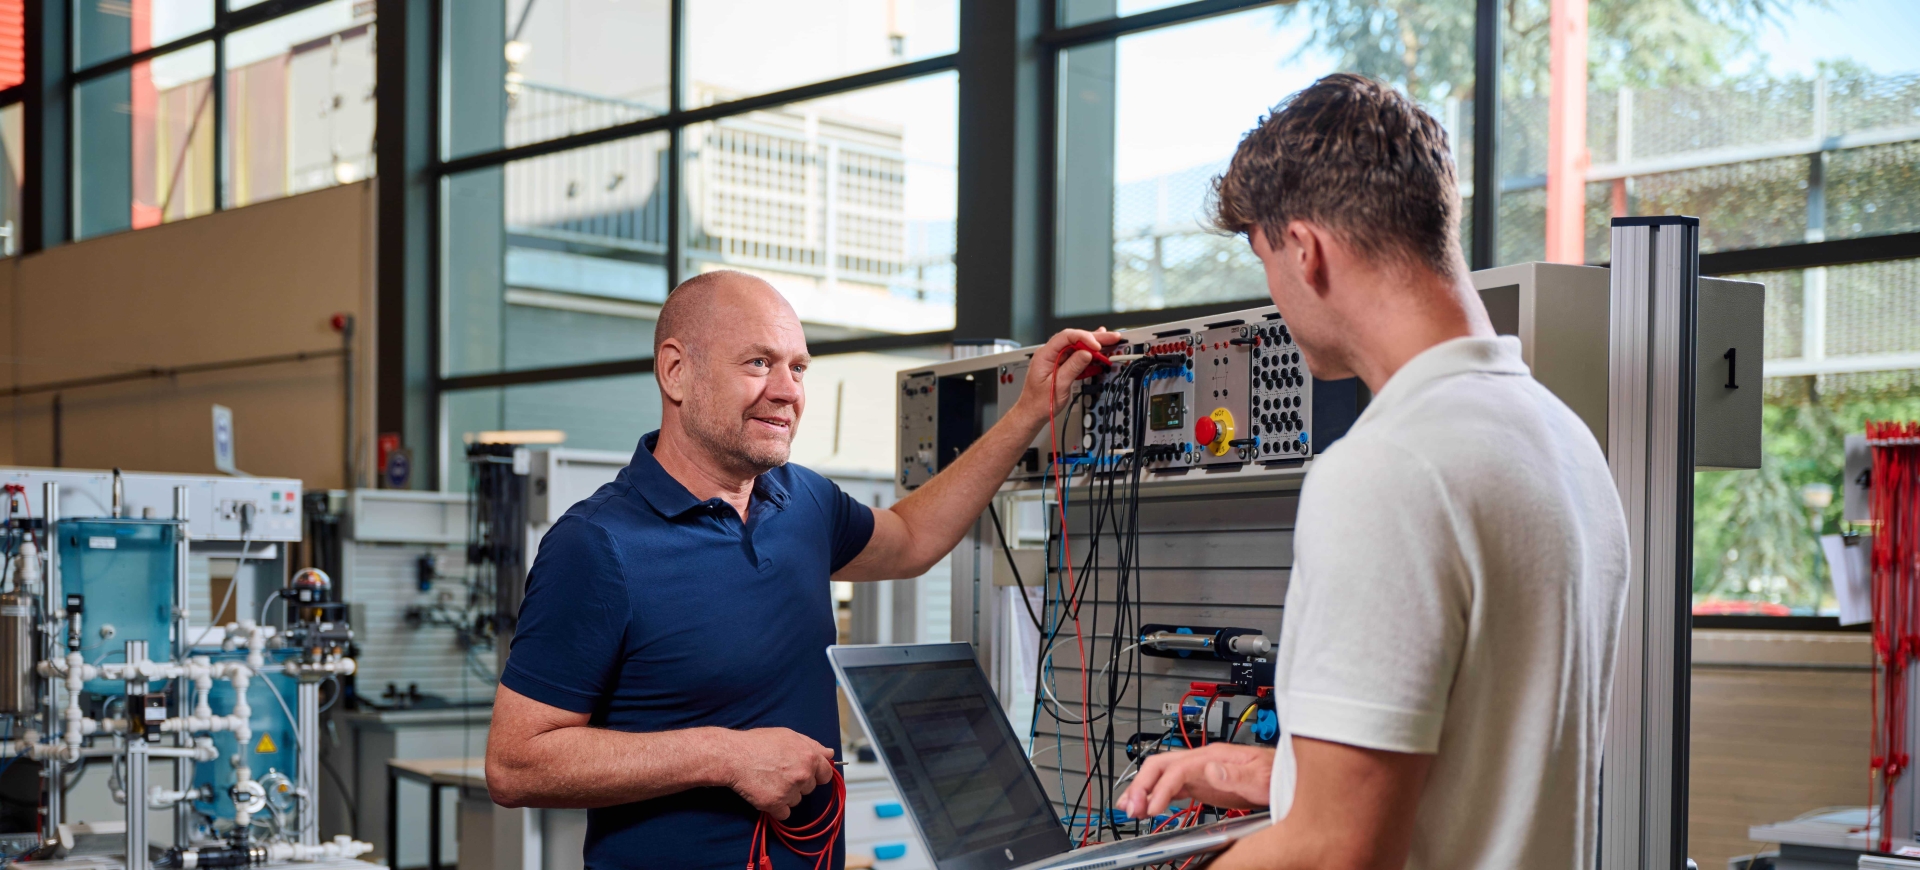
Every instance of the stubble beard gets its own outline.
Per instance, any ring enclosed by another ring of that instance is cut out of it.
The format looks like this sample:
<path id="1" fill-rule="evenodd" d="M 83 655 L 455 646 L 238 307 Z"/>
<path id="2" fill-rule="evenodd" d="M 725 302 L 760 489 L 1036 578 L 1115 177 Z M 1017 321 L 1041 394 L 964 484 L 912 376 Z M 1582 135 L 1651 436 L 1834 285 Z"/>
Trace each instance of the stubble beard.
<path id="1" fill-rule="evenodd" d="M 793 428 L 789 427 L 785 438 L 774 442 L 749 438 L 744 430 L 748 424 L 744 416 L 727 413 L 707 388 L 699 385 L 700 379 L 696 378 L 689 399 L 682 408 L 686 428 L 705 448 L 735 471 L 750 472 L 754 477 L 787 463 L 789 458 Z"/>

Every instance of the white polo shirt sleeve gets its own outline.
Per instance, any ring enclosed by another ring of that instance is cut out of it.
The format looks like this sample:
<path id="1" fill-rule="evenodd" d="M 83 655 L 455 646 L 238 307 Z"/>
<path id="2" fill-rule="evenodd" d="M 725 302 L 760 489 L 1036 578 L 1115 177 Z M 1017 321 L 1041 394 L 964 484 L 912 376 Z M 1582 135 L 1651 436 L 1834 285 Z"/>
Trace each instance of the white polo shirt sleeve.
<path id="1" fill-rule="evenodd" d="M 1438 474 L 1426 460 L 1381 437 L 1350 438 L 1316 460 L 1303 495 L 1296 532 L 1296 574 L 1291 585 L 1283 646 L 1291 647 L 1291 656 L 1281 656 L 1285 730 L 1294 735 L 1381 750 L 1415 753 L 1435 753 L 1466 638 L 1474 587 L 1459 531 L 1464 528 Z"/>

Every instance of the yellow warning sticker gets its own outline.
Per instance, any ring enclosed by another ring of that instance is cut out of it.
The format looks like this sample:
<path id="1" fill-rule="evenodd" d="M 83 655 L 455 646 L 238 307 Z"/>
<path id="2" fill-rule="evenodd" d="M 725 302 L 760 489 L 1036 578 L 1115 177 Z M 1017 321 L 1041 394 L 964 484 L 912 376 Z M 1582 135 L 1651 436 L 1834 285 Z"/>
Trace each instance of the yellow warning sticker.
<path id="1" fill-rule="evenodd" d="M 269 734 L 263 734 L 255 747 L 255 753 L 273 753 L 277 751 L 277 747 Z"/>

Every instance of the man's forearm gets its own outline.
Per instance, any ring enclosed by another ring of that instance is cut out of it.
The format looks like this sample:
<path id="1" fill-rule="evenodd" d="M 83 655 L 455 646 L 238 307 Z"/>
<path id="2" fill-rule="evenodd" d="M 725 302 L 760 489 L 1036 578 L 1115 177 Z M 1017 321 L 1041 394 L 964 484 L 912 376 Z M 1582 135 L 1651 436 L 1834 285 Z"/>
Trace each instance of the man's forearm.
<path id="1" fill-rule="evenodd" d="M 904 522 L 914 540 L 914 551 L 936 559 L 948 553 L 975 521 L 1004 482 L 1037 433 L 1047 422 L 1047 409 L 1018 403 L 946 468 L 913 493 L 890 508 Z"/>
<path id="2" fill-rule="evenodd" d="M 734 732 L 714 727 L 651 733 L 630 733 L 583 726 L 559 728 L 529 737 L 513 752 L 489 752 L 488 785 L 495 801 L 507 806 L 536 806 L 550 808 L 599 808 L 664 796 L 696 788 L 728 785 L 725 743 Z"/>

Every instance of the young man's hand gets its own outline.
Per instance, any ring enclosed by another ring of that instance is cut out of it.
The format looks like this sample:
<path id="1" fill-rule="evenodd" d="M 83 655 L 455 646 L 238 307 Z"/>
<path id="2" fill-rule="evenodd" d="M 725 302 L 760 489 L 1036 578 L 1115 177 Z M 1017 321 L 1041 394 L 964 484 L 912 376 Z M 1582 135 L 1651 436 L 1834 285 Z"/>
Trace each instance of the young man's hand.
<path id="1" fill-rule="evenodd" d="M 1216 743 L 1197 749 L 1157 754 L 1148 757 L 1130 786 L 1118 801 L 1117 807 L 1134 819 L 1150 818 L 1164 812 L 1173 800 L 1190 799 L 1215 807 L 1244 809 L 1267 806 L 1269 798 L 1269 786 L 1274 757 L 1273 749 L 1225 743 Z"/>

